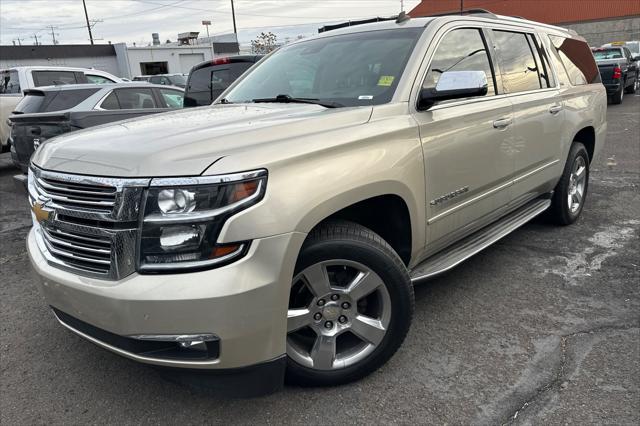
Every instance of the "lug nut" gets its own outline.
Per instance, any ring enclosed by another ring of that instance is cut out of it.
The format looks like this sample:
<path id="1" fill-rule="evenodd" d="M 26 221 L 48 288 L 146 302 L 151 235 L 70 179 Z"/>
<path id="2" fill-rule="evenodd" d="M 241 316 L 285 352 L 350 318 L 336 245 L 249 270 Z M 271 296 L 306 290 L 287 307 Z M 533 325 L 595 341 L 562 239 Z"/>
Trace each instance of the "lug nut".
<path id="1" fill-rule="evenodd" d="M 315 314 L 314 317 L 315 320 L 320 320 L 322 317 L 321 312 L 320 314 L 319 312 Z"/>
<path id="2" fill-rule="evenodd" d="M 320 306 L 321 306 L 325 305 L 325 300 L 323 299 L 321 299 L 317 301 L 317 305 Z"/>
<path id="3" fill-rule="evenodd" d="M 347 322 L 347 317 L 343 315 L 341 315 L 338 319 L 339 322 L 343 324 Z"/>
<path id="4" fill-rule="evenodd" d="M 335 294 L 331 295 L 331 300 L 333 300 L 334 301 L 339 299 L 339 295 L 338 294 Z"/>
<path id="5" fill-rule="evenodd" d="M 343 302 L 341 306 L 342 306 L 343 309 L 348 309 L 350 308 L 350 304 L 347 302 Z"/>
<path id="6" fill-rule="evenodd" d="M 333 322 L 331 321 L 326 321 L 324 324 L 325 328 L 330 329 L 333 327 Z"/>

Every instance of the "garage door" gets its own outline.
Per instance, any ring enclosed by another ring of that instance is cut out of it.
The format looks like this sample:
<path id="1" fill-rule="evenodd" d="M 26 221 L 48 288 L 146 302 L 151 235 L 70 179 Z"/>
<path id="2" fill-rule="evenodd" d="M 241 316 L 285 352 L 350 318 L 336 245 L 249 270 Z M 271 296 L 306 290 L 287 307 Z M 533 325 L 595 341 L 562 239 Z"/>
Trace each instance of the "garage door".
<path id="1" fill-rule="evenodd" d="M 179 59 L 182 73 L 188 74 L 193 66 L 198 64 L 204 61 L 204 53 L 197 53 L 195 54 L 179 54 Z"/>

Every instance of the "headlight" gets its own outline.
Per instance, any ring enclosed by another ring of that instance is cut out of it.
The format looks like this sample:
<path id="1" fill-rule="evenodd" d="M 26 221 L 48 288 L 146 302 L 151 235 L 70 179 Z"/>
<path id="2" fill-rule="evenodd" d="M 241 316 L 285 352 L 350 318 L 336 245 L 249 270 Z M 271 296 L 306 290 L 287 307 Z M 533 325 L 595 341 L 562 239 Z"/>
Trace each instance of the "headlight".
<path id="1" fill-rule="evenodd" d="M 145 197 L 143 222 L 139 248 L 139 272 L 162 272 L 201 269 L 222 265 L 231 262 L 244 255 L 248 249 L 248 242 L 244 241 L 227 244 L 217 244 L 217 238 L 225 221 L 232 215 L 257 203 L 263 198 L 266 186 L 267 174 L 266 170 L 261 170 L 231 175 L 182 178 L 153 179 Z"/>

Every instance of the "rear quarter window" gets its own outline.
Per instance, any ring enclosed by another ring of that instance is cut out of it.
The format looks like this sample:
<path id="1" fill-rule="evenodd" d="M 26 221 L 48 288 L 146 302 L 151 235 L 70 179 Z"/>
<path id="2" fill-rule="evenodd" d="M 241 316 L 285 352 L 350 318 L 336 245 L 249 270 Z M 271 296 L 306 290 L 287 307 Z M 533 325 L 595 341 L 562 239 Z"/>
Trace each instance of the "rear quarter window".
<path id="1" fill-rule="evenodd" d="M 43 111 L 47 112 L 64 110 L 72 108 L 83 102 L 92 95 L 96 93 L 99 89 L 80 89 L 76 90 L 64 90 L 58 91 L 56 96 L 51 99 L 44 107 Z"/>
<path id="2" fill-rule="evenodd" d="M 49 112 L 65 110 L 72 108 L 76 106 L 85 100 L 90 96 L 97 92 L 98 89 L 80 89 L 76 90 L 56 91 L 42 91 L 28 92 L 16 107 L 15 111 L 23 113 L 34 113 Z"/>
<path id="3" fill-rule="evenodd" d="M 550 35 L 549 38 L 551 42 L 551 49 L 557 60 L 563 65 L 571 84 L 576 85 L 581 85 L 597 83 L 601 82 L 600 74 L 593 55 L 589 47 L 586 42 L 579 40 Z"/>

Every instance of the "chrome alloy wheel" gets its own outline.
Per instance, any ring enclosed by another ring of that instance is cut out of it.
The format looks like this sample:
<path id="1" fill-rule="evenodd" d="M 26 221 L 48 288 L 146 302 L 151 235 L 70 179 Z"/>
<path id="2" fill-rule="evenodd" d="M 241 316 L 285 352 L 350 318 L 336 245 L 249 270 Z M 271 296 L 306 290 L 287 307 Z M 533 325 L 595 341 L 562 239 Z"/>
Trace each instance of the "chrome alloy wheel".
<path id="1" fill-rule="evenodd" d="M 317 263 L 306 268 L 293 278 L 288 314 L 287 355 L 294 361 L 303 366 L 318 370 L 334 370 L 350 366 L 361 361 L 371 354 L 382 341 L 387 332 L 391 316 L 391 301 L 389 293 L 381 278 L 367 266 L 353 261 L 336 259 Z"/>
<path id="2" fill-rule="evenodd" d="M 569 211 L 573 214 L 579 211 L 583 201 L 586 184 L 586 162 L 582 156 L 577 156 L 574 161 L 569 179 L 568 198 L 568 203 Z"/>

